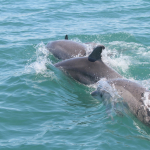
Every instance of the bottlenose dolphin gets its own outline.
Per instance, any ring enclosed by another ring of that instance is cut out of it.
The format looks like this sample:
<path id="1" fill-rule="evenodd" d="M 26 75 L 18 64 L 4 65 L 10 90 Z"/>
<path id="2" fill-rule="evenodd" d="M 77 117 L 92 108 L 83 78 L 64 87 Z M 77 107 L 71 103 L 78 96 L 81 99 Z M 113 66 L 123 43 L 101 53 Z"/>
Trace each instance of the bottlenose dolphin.
<path id="1" fill-rule="evenodd" d="M 133 114 L 141 121 L 147 125 L 149 125 L 150 127 L 150 91 L 145 88 L 144 88 L 140 85 L 132 81 L 125 79 L 121 78 L 123 79 L 114 79 L 105 81 L 112 87 L 112 88 L 116 90 L 121 97 L 122 97 L 123 101 L 124 102 L 126 103 Z M 96 88 L 98 89 L 90 94 L 94 97 L 100 96 L 98 97 L 103 98 L 105 99 L 105 97 L 103 97 L 108 91 L 101 88 Z M 100 81 L 99 83 L 101 83 Z M 108 97 L 108 94 L 107 95 Z"/>
<path id="2" fill-rule="evenodd" d="M 102 78 L 112 79 L 113 78 L 122 78 L 122 76 L 115 71 L 109 67 L 102 61 L 101 56 L 102 50 L 106 48 L 102 45 L 98 45 L 100 46 L 97 46 L 89 56 L 90 57 L 83 57 L 73 58 L 59 62 L 59 63 L 54 64 L 56 67 L 61 69 L 65 71 L 71 75 L 74 79 L 82 83 L 87 85 L 89 84 L 93 84 L 100 80 Z"/>
<path id="3" fill-rule="evenodd" d="M 65 38 L 65 40 L 60 40 L 49 42 L 46 47 L 53 55 L 59 59 L 62 59 L 63 60 L 72 58 L 76 56 L 85 56 L 86 54 L 86 46 L 83 44 L 79 43 L 69 40 L 68 39 L 68 35 L 66 35 Z"/>
<path id="4" fill-rule="evenodd" d="M 96 46 L 97 44 L 92 42 L 84 43 L 84 44 L 69 40 L 68 39 L 68 35 L 66 35 L 65 38 L 65 40 L 60 40 L 49 42 L 46 47 L 53 55 L 59 59 L 62 59 L 63 60 L 72 58 L 76 56 L 81 57 L 81 56 L 85 56 L 86 54 L 87 48 L 87 44 L 91 46 L 89 47 L 93 47 L 92 48 Z"/>

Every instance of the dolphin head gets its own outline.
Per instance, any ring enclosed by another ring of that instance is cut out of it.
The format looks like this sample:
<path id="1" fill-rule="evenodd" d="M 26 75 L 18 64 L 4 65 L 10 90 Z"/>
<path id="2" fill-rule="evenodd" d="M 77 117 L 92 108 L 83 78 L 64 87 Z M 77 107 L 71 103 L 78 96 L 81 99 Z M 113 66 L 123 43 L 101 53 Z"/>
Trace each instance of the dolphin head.
<path id="1" fill-rule="evenodd" d="M 91 94 L 94 98 L 99 99 L 100 97 L 100 100 L 103 96 L 103 93 L 101 91 L 95 90 L 97 91 L 93 91 Z"/>
<path id="2" fill-rule="evenodd" d="M 120 99 L 120 96 L 113 85 L 112 85 L 104 78 L 105 79 L 101 79 L 98 83 L 98 86 L 96 91 L 92 92 L 91 95 L 95 98 L 99 100 L 106 101 L 104 102 L 108 103 L 112 101 L 116 101 Z"/>
<path id="3" fill-rule="evenodd" d="M 98 85 L 97 90 L 91 93 L 92 96 L 97 99 L 104 101 L 108 100 L 108 101 L 113 97 L 115 97 L 113 95 L 114 91 L 107 81 L 105 79 L 101 79 L 98 83 Z"/>
<path id="4" fill-rule="evenodd" d="M 110 101 L 110 100 L 112 97 L 111 92 L 110 94 L 107 90 L 99 88 L 97 90 L 92 92 L 91 95 L 96 99 L 101 100 L 99 101 L 104 101 L 107 102 L 105 101 Z"/>

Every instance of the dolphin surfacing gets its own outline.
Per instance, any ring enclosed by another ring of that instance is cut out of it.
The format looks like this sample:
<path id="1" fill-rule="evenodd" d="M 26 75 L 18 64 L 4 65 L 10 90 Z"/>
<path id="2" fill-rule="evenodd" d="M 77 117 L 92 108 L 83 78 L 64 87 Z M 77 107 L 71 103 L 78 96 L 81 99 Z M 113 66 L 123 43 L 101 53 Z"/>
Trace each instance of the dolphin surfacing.
<path id="1" fill-rule="evenodd" d="M 64 40 L 60 40 L 49 42 L 46 47 L 56 58 L 63 60 L 72 58 L 77 56 L 80 57 L 86 56 L 87 49 L 88 49 L 87 47 L 91 48 L 90 49 L 95 47 L 99 44 L 93 42 L 81 43 L 76 42 L 74 41 L 68 40 L 68 35 L 66 35 Z"/>
<path id="2" fill-rule="evenodd" d="M 100 46 L 97 46 L 89 56 L 90 57 L 83 57 L 73 58 L 54 64 L 56 67 L 61 69 L 65 71 L 71 75 L 71 77 L 72 77 L 79 82 L 87 85 L 96 83 L 98 81 L 102 78 L 112 79 L 115 78 L 122 78 L 122 76 L 115 71 L 109 67 L 102 61 L 101 56 L 102 50 L 106 48 L 102 45 L 98 45 Z"/>
<path id="3" fill-rule="evenodd" d="M 123 98 L 123 102 L 125 102 L 128 106 L 131 111 L 140 121 L 149 126 L 150 126 L 150 91 L 138 84 L 129 80 L 125 79 L 113 79 L 111 80 L 107 80 L 107 82 L 113 87 L 111 88 L 115 88 L 120 96 Z M 101 97 L 102 97 L 104 93 L 102 89 L 101 91 L 98 87 L 98 89 L 90 94 L 94 97 L 100 96 Z"/>
<path id="4" fill-rule="evenodd" d="M 78 43 L 70 40 L 68 40 L 68 35 L 66 35 L 64 40 L 60 40 L 49 42 L 46 47 L 53 55 L 59 59 L 62 59 L 63 60 L 72 58 L 76 56 L 81 57 L 81 56 L 85 56 L 86 54 L 86 48 L 85 44 Z"/>

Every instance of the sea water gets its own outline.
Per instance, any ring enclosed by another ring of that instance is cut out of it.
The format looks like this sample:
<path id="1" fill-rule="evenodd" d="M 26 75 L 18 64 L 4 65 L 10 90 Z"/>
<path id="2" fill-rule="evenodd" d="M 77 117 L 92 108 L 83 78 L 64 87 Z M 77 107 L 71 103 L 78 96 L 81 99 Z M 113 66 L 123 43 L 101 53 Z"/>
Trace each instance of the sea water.
<path id="1" fill-rule="evenodd" d="M 68 149 L 77 150 L 77 149 L 96 150 L 102 149 L 106 150 L 110 149 L 119 150 L 126 149 L 130 150 L 137 149 L 148 150 L 150 143 L 150 128 L 146 126 L 130 113 L 122 116 L 115 114 L 112 120 L 106 112 L 106 106 L 100 101 L 92 97 L 90 93 L 96 89 L 96 85 L 86 86 L 77 82 L 53 66 L 53 64 L 60 61 L 47 51 L 46 44 L 51 41 L 64 39 L 65 35 L 68 34 L 70 40 L 82 43 L 89 42 L 93 42 L 105 45 L 106 49 L 103 52 L 102 57 L 104 62 L 123 76 L 131 80 L 140 84 L 150 90 L 150 44 L 149 40 L 150 36 L 150 0 L 140 0 L 134 1 L 124 0 L 120 1 L 116 0 L 62 0 L 47 1 L 45 0 L 26 0 L 22 1 L 16 0 L 0 0 L 0 90 L 0 150 L 6 150 L 10 149 L 15 150 L 55 150 L 59 149 L 64 150 Z M 88 46 L 88 53 L 93 50 Z"/>

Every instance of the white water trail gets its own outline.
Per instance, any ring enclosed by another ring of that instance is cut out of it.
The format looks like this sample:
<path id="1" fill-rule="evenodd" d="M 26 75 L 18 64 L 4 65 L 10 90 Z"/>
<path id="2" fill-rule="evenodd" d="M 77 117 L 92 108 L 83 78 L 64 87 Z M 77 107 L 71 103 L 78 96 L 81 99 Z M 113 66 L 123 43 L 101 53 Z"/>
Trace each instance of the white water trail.
<path id="1" fill-rule="evenodd" d="M 26 73 L 30 73 L 35 72 L 37 74 L 41 74 L 45 76 L 46 77 L 56 78 L 56 77 L 53 71 L 51 70 L 47 70 L 47 65 L 53 66 L 53 64 L 52 64 L 50 59 L 48 58 L 49 54 L 49 52 L 46 48 L 45 44 L 42 42 L 36 46 L 35 47 L 36 51 L 34 57 L 30 59 L 25 67 L 25 71 Z"/>

